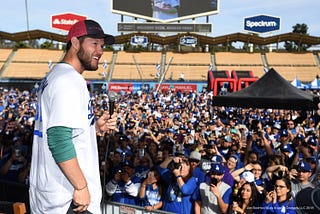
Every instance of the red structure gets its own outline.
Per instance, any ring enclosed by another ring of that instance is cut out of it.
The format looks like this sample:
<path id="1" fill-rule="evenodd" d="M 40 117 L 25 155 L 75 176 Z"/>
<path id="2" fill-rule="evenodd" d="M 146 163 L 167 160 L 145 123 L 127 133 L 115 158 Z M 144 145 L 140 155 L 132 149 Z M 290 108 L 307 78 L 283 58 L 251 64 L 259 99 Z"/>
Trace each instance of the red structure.
<path id="1" fill-rule="evenodd" d="M 247 71 L 241 71 L 233 70 L 231 74 L 231 77 L 235 79 L 237 82 L 237 90 L 241 90 L 243 87 L 244 85 L 244 88 L 248 87 L 250 84 L 258 80 L 258 78 L 256 77 L 254 77 L 253 72 L 251 70 Z"/>
<path id="2" fill-rule="evenodd" d="M 230 88 L 232 92 L 236 91 L 236 80 L 232 78 L 231 77 L 228 70 L 219 71 L 215 71 L 209 70 L 208 73 L 208 90 L 212 90 L 213 91 L 215 96 L 217 95 L 220 90 L 223 86 L 224 83 L 229 83 Z"/>

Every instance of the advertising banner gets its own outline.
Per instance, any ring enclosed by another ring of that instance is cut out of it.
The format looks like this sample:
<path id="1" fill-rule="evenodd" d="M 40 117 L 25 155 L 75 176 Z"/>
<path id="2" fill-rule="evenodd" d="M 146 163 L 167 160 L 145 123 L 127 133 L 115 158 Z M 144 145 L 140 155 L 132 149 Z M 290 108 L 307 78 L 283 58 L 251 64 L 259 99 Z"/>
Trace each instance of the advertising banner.
<path id="1" fill-rule="evenodd" d="M 265 33 L 280 30 L 280 17 L 271 16 L 267 15 L 258 15 L 256 16 L 248 17 L 244 18 L 244 30 L 247 31 L 257 33 Z"/>
<path id="2" fill-rule="evenodd" d="M 87 18 L 87 16 L 80 15 L 71 13 L 65 13 L 61 14 L 51 15 L 51 27 L 55 29 L 67 31 L 69 31 L 70 27 L 77 22 L 82 20 L 86 20 Z"/>

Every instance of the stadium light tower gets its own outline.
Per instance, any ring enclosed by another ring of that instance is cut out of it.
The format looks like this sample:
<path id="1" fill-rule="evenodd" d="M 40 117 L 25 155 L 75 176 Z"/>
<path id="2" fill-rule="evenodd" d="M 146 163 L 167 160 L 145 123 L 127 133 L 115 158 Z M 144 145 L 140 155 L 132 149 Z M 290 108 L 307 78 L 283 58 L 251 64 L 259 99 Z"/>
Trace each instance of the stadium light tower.
<path id="1" fill-rule="evenodd" d="M 25 0 L 25 7 L 26 13 L 26 17 L 27 31 L 29 31 L 29 24 L 28 11 L 28 7 L 27 0 Z"/>

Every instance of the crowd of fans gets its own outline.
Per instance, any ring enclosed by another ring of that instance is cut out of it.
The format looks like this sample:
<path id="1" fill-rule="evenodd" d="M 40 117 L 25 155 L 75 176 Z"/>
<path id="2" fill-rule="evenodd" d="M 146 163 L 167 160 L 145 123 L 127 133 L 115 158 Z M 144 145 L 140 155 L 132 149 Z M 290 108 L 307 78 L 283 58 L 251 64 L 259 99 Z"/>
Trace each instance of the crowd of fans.
<path id="1" fill-rule="evenodd" d="M 101 180 L 107 200 L 144 207 L 147 211 L 154 210 L 162 210 L 178 213 L 295 213 L 302 207 L 294 200 L 302 189 L 320 187 L 317 173 L 318 157 L 319 116 L 310 111 L 303 111 L 222 107 L 214 107 L 212 92 L 183 92 L 173 90 L 163 91 L 150 90 L 134 93 L 121 91 L 116 101 L 117 126 L 118 130 L 114 133 L 103 136 L 97 135 L 100 157 Z M 36 115 L 36 92 L 14 89 L 0 88 L 0 118 L 1 124 L 0 179 L 10 181 L 28 184 L 34 119 Z M 95 114 L 98 118 L 104 110 L 108 110 L 108 95 L 96 91 L 91 94 Z M 303 209 L 316 209 L 313 207 L 303 207 Z"/>

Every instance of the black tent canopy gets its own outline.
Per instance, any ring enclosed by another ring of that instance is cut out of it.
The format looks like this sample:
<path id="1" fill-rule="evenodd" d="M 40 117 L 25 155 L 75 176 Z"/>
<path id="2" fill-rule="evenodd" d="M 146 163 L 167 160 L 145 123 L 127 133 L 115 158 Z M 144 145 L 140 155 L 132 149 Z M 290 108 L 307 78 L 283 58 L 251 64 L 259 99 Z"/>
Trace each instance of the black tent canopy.
<path id="1" fill-rule="evenodd" d="M 319 101 L 319 97 L 310 93 L 298 89 L 292 85 L 281 76 L 273 69 L 271 69 L 266 73 L 259 79 L 248 87 L 238 91 L 219 96 L 213 96 L 213 105 L 216 106 L 241 107 L 248 108 L 263 108 L 280 109 L 303 110 L 312 110 L 317 109 L 317 105 Z"/>

